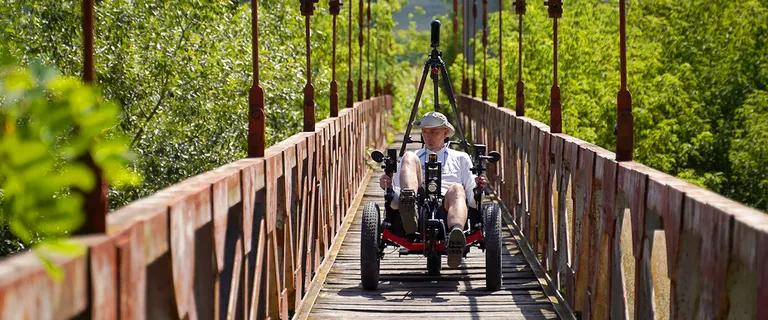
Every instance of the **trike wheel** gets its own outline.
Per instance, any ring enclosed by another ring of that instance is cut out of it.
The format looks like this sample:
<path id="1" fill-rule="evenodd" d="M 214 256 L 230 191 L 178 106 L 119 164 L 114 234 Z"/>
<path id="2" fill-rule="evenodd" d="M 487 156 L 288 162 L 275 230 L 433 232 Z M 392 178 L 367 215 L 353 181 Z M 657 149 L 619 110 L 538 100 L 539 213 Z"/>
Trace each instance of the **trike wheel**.
<path id="1" fill-rule="evenodd" d="M 439 275 L 441 271 L 441 255 L 437 254 L 432 254 L 427 256 L 427 267 L 428 275 Z"/>
<path id="2" fill-rule="evenodd" d="M 361 237 L 361 245 L 360 266 L 361 280 L 363 288 L 367 290 L 373 290 L 377 288 L 380 272 L 379 244 L 380 238 L 379 230 L 380 226 L 378 206 L 374 203 L 367 203 L 363 211 Z"/>
<path id="3" fill-rule="evenodd" d="M 493 203 L 484 206 L 483 214 L 484 218 L 484 237 L 486 268 L 486 286 L 488 290 L 494 291 L 501 288 L 502 281 L 501 258 L 502 244 L 501 221 L 501 213 L 498 204 Z"/>

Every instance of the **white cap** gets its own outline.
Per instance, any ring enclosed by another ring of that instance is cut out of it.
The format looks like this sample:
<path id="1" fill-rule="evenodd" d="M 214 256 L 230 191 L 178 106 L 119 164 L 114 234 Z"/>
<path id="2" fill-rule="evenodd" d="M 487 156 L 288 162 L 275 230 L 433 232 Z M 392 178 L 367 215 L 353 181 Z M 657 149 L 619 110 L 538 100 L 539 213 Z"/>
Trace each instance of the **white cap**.
<path id="1" fill-rule="evenodd" d="M 449 138 L 455 134 L 455 129 L 448 120 L 446 116 L 439 112 L 433 112 L 428 112 L 420 119 L 413 123 L 421 128 L 431 128 L 444 127 L 449 129 Z"/>

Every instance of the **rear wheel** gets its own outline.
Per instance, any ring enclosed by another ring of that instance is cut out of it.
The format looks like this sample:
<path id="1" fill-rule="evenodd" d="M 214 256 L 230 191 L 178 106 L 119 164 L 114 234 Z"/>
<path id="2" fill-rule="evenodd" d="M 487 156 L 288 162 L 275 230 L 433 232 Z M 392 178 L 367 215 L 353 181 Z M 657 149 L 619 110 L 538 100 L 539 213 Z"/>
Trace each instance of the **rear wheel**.
<path id="1" fill-rule="evenodd" d="M 364 207 L 362 219 L 361 242 L 360 268 L 362 285 L 365 290 L 373 290 L 377 288 L 380 272 L 379 243 L 380 239 L 379 230 L 380 227 L 378 206 L 374 203 L 369 203 Z"/>
<path id="2" fill-rule="evenodd" d="M 440 275 L 441 269 L 441 255 L 437 254 L 431 254 L 427 256 L 427 265 L 428 275 Z"/>
<path id="3" fill-rule="evenodd" d="M 498 204 L 494 203 L 490 203 L 484 207 L 483 213 L 484 219 L 484 238 L 486 266 L 486 286 L 488 290 L 494 291 L 501 288 L 502 281 L 501 258 L 502 244 L 501 221 L 501 213 Z"/>

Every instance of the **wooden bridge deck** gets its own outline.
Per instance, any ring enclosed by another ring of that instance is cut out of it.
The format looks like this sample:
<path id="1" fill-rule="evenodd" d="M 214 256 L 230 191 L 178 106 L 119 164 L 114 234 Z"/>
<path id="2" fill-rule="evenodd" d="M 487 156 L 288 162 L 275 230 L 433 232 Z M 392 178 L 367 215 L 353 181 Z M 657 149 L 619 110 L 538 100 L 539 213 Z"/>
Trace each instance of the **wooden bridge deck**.
<path id="1" fill-rule="evenodd" d="M 309 319 L 412 319 L 424 316 L 445 319 L 554 319 L 558 317 L 552 302 L 545 293 L 541 284 L 514 239 L 510 229 L 504 224 L 503 284 L 501 290 L 490 292 L 485 290 L 485 267 L 484 252 L 474 247 L 458 269 L 449 269 L 444 256 L 441 276 L 430 276 L 426 275 L 426 258 L 418 255 L 399 256 L 396 249 L 388 248 L 382 261 L 379 288 L 374 291 L 364 290 L 361 285 L 359 267 L 361 217 L 364 204 L 371 201 L 379 202 L 382 207 L 384 192 L 378 187 L 378 178 L 382 171 L 377 169 L 370 177 L 362 201 L 357 208 L 351 225 L 345 235 L 334 262 L 326 276 L 324 282 L 308 315 Z"/>

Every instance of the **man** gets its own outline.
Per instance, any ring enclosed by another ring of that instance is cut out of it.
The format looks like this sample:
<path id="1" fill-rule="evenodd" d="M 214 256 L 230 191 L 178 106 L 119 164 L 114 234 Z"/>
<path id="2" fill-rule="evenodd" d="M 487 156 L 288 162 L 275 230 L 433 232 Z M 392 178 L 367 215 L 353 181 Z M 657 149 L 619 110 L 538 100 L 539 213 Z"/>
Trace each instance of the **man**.
<path id="1" fill-rule="evenodd" d="M 397 196 L 391 202 L 392 209 L 399 209 L 404 229 L 407 234 L 416 233 L 417 227 L 416 192 L 423 183 L 423 167 L 429 154 L 436 154 L 438 159 L 442 164 L 442 178 L 441 193 L 444 197 L 442 209 L 446 212 L 449 233 L 447 246 L 448 256 L 448 265 L 453 268 L 458 267 L 461 262 L 466 241 L 463 231 L 467 219 L 468 211 L 467 205 L 477 208 L 473 192 L 474 187 L 484 187 L 488 180 L 483 176 L 474 176 L 470 170 L 473 165 L 470 157 L 467 153 L 450 149 L 445 141 L 454 135 L 455 130 L 444 114 L 437 112 L 428 112 L 418 121 L 414 123 L 422 129 L 424 148 L 415 152 L 409 151 L 405 153 L 398 165 L 398 172 L 392 180 L 384 173 L 380 178 L 380 187 L 385 190 L 391 185 Z"/>

